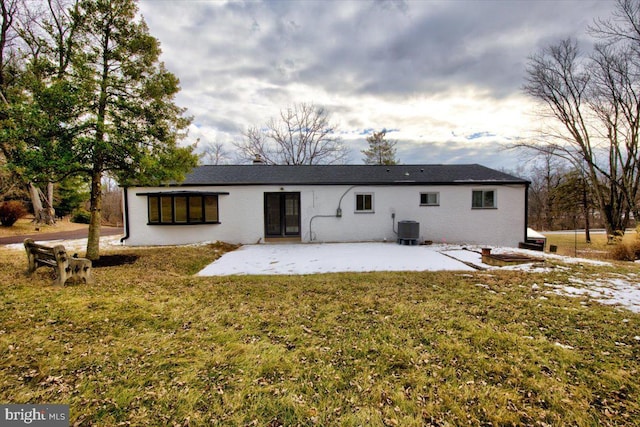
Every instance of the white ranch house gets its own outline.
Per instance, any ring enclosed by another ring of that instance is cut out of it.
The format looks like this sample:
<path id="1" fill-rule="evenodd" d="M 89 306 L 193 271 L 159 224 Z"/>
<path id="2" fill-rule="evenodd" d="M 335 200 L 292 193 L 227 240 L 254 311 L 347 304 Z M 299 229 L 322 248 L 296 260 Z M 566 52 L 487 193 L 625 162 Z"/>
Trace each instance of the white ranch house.
<path id="1" fill-rule="evenodd" d="M 398 241 L 398 232 L 406 232 L 408 225 L 417 242 L 426 241 L 515 247 L 526 238 L 528 181 L 478 165 L 330 165 L 280 166 L 256 164 L 246 165 L 202 166 L 195 168 L 182 183 L 156 187 L 125 187 L 125 236 L 122 241 L 128 245 L 170 245 L 214 241 L 245 244 L 286 241 L 315 242 Z"/>

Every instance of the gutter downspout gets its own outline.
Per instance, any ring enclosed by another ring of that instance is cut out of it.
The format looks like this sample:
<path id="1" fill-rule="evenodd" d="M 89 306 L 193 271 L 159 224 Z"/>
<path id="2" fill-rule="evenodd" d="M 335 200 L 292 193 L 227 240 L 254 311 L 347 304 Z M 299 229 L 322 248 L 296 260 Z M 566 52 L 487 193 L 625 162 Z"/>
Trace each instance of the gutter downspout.
<path id="1" fill-rule="evenodd" d="M 124 245 L 124 241 L 130 238 L 129 230 L 130 228 L 129 226 L 128 203 L 128 187 L 123 187 L 123 213 L 124 219 L 125 235 L 120 239 L 120 243 Z"/>
<path id="2" fill-rule="evenodd" d="M 528 214 L 529 204 L 528 200 L 529 190 L 529 183 L 528 181 L 525 185 L 525 199 L 524 226 L 524 240 L 525 244 L 527 242 L 528 232 Z"/>

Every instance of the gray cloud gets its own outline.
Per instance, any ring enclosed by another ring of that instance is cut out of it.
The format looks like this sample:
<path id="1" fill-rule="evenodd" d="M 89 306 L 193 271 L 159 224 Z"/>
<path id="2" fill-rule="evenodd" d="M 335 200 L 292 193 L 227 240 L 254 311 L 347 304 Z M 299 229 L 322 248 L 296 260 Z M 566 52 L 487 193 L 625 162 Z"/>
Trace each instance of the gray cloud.
<path id="1" fill-rule="evenodd" d="M 437 99 L 444 104 L 450 95 L 465 91 L 471 96 L 480 96 L 488 103 L 522 96 L 521 89 L 527 57 L 542 47 L 567 36 L 579 38 L 584 46 L 590 45 L 585 29 L 596 17 L 608 17 L 614 3 L 595 0 L 535 1 L 486 0 L 482 1 L 272 1 L 256 2 L 163 1 L 141 0 L 140 7 L 153 35 L 161 41 L 165 65 L 180 78 L 182 91 L 178 98 L 201 127 L 233 138 L 249 125 L 258 124 L 293 102 L 314 101 L 327 106 L 346 129 L 355 135 L 363 129 L 387 127 L 405 130 L 407 123 L 399 124 L 375 109 L 380 105 L 403 107 L 410 100 L 418 98 Z M 457 99 L 458 109 L 449 116 L 437 116 L 431 110 L 415 116 L 421 133 L 405 139 L 400 156 L 403 161 L 478 162 L 491 165 L 501 153 L 489 154 L 495 147 L 483 143 L 463 145 L 442 139 L 426 148 L 424 122 L 445 129 L 474 122 L 475 102 Z M 468 135 L 485 132 L 500 141 L 500 117 L 495 117 L 496 125 L 480 125 L 464 131 Z"/>
<path id="2" fill-rule="evenodd" d="M 159 37 L 166 52 L 171 52 L 165 59 L 185 81 L 206 81 L 224 75 L 236 78 L 251 77 L 282 84 L 298 81 L 321 86 L 327 90 L 366 93 L 406 94 L 417 91 L 440 91 L 452 84 L 482 85 L 499 93 L 519 88 L 522 80 L 523 63 L 539 46 L 539 40 L 581 34 L 594 17 L 606 13 L 612 6 L 606 2 L 487 1 L 425 2 L 307 2 L 272 1 L 263 3 L 155 2 L 142 2 L 144 12 L 154 34 Z M 170 29 L 177 16 L 179 22 Z"/>
<path id="3" fill-rule="evenodd" d="M 475 163 L 500 170 L 505 169 L 515 169 L 526 154 L 517 150 L 505 150 L 505 146 L 501 142 L 491 141 L 476 145 L 465 144 L 453 141 L 442 142 L 434 141 L 424 141 L 420 143 L 406 141 L 397 143 L 397 157 L 404 163 L 417 163 L 411 159 L 430 159 L 425 163 L 438 164 L 470 164 Z"/>

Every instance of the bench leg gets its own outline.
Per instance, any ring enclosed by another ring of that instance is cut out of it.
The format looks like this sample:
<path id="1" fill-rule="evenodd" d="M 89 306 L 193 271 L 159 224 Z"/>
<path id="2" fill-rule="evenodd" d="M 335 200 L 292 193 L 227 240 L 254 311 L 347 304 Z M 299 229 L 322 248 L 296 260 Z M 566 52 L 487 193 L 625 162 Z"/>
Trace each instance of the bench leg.
<path id="1" fill-rule="evenodd" d="M 35 272 L 36 268 L 35 258 L 33 254 L 28 253 L 28 266 L 27 275 L 30 276 Z"/>
<path id="2" fill-rule="evenodd" d="M 63 286 L 66 282 L 69 277 L 69 276 L 64 265 L 60 266 L 60 264 L 58 267 L 54 269 L 57 274 L 57 276 L 54 282 L 54 285 L 58 285 Z"/>
<path id="3" fill-rule="evenodd" d="M 28 266 L 27 273 L 26 271 L 27 276 L 31 276 L 36 270 L 37 267 L 35 259 L 35 255 L 33 255 L 28 249 L 27 252 L 28 262 Z"/>
<path id="4" fill-rule="evenodd" d="M 91 261 L 84 261 L 79 263 L 74 270 L 75 276 L 79 278 L 81 281 L 83 278 L 86 284 L 93 284 L 93 279 L 91 273 Z"/>
<path id="5" fill-rule="evenodd" d="M 90 260 L 78 258 L 74 258 L 70 260 L 69 270 L 70 272 L 70 277 L 76 278 L 80 280 L 84 279 L 85 283 L 89 284 L 93 283 L 93 279 L 91 273 L 91 269 L 92 265 Z"/>

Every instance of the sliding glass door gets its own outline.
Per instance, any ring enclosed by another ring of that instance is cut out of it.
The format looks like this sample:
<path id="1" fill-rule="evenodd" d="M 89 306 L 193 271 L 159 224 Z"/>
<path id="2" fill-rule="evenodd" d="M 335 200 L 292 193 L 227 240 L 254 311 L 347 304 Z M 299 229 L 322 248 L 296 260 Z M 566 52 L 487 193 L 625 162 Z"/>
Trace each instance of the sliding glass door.
<path id="1" fill-rule="evenodd" d="M 281 192 L 277 193 L 265 193 L 265 237 L 291 237 L 300 236 L 300 193 L 286 193 Z"/>

